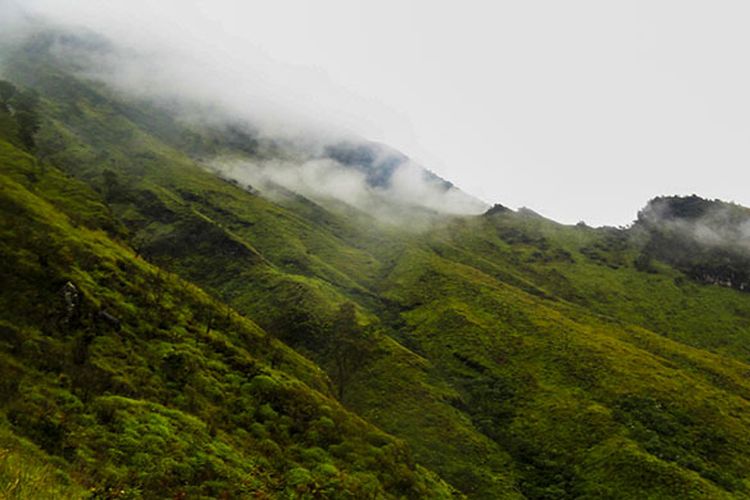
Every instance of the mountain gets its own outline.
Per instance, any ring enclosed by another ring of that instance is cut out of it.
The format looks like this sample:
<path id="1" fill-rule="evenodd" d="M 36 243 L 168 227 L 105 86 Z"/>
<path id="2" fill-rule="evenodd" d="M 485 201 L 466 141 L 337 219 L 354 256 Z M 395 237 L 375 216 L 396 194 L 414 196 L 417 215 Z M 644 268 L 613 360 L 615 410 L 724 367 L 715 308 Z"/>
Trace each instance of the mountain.
<path id="1" fill-rule="evenodd" d="M 178 105 L 139 99 L 81 73 L 55 56 L 56 43 L 80 43 L 47 35 L 7 53 L 1 75 L 11 82 L 0 110 L 1 309 L 0 324 L 0 491 L 11 497 L 198 498 L 202 497 L 411 498 L 745 498 L 750 494 L 750 296 L 745 292 L 747 208 L 691 196 L 653 199 L 626 229 L 560 225 L 527 210 L 475 204 L 473 210 L 436 211 L 434 197 L 456 188 L 424 170 L 416 170 L 419 190 L 391 191 L 407 158 L 380 145 L 346 139 L 311 148 L 262 136 L 248 123 L 184 120 Z M 305 173 L 360 179 L 365 198 L 333 197 L 330 183 Z M 409 205 L 419 219 L 393 219 Z M 276 167 L 293 175 L 273 178 Z M 386 204 L 387 216 L 370 208 Z"/>
<path id="2" fill-rule="evenodd" d="M 0 470 L 2 494 L 22 498 L 72 497 L 121 498 L 249 496 L 275 493 L 325 495 L 332 492 L 358 497 L 400 492 L 408 496 L 447 496 L 451 489 L 414 464 L 405 445 L 344 409 L 334 398 L 329 379 L 320 369 L 226 305 L 215 301 L 195 286 L 143 260 L 123 241 L 124 231 L 100 195 L 52 165 L 14 146 L 14 128 L 3 126 L 0 153 L 2 160 L 2 322 L 2 459 Z M 248 252 L 238 244 L 227 248 L 237 259 Z M 19 116 L 1 111 L 5 123 Z"/>

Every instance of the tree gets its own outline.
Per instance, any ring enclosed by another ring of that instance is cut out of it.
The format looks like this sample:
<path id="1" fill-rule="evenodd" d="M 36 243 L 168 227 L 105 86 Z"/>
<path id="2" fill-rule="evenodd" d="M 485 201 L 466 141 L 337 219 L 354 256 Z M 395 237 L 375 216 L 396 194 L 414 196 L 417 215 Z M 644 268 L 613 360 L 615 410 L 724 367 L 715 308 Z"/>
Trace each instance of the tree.
<path id="1" fill-rule="evenodd" d="M 122 188 L 117 173 L 109 169 L 105 169 L 102 173 L 105 200 L 109 203 L 116 201 Z"/>
<path id="2" fill-rule="evenodd" d="M 30 90 L 24 90 L 24 91 L 16 93 L 11 102 L 19 129 L 19 137 L 26 148 L 32 150 L 35 146 L 34 135 L 38 132 L 40 125 L 40 119 L 37 110 L 39 99 L 38 95 L 34 92 Z"/>
<path id="3" fill-rule="evenodd" d="M 350 301 L 340 306 L 331 323 L 328 344 L 328 357 L 332 366 L 332 374 L 337 387 L 339 401 L 343 400 L 346 388 L 357 370 L 365 363 L 373 348 L 372 336 L 369 330 L 360 326 L 357 320 L 355 306 Z"/>
<path id="4" fill-rule="evenodd" d="M 8 108 L 11 98 L 16 94 L 17 90 L 15 86 L 9 82 L 0 79 L 0 104 L 6 111 L 10 110 Z"/>

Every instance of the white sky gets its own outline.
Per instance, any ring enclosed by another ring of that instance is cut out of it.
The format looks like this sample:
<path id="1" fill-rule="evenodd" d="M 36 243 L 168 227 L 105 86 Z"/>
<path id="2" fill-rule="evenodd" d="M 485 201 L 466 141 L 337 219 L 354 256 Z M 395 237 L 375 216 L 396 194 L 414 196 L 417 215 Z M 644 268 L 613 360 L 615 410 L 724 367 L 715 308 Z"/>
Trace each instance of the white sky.
<path id="1" fill-rule="evenodd" d="M 750 1 L 450 1 L 340 0 L 196 1 L 176 0 L 80 1 L 27 0 L 19 3 L 62 21 L 82 24 L 141 48 L 178 49 L 202 61 L 193 68 L 205 78 L 214 78 L 229 94 L 250 87 L 256 96 L 400 149 L 440 175 L 487 202 L 529 207 L 560 222 L 618 225 L 629 223 L 649 198 L 661 194 L 694 194 L 750 204 Z"/>

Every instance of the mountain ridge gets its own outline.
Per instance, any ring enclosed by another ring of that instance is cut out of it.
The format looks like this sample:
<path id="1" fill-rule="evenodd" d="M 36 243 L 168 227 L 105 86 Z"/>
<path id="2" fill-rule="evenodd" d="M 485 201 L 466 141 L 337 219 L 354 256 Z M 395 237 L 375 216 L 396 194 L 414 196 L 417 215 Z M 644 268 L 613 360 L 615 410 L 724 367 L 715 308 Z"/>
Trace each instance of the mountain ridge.
<path id="1" fill-rule="evenodd" d="M 231 133 L 224 137 L 211 124 L 198 131 L 161 115 L 161 112 L 56 67 L 33 51 L 6 65 L 5 73 L 39 93 L 39 129 L 28 152 L 2 142 L 3 278 L 25 284 L 3 288 L 3 380 L 19 380 L 19 387 L 3 386 L 1 413 L 3 449 L 41 448 L 38 454 L 21 451 L 12 456 L 61 470 L 61 484 L 119 498 L 118 487 L 132 497 L 185 494 L 216 496 L 248 493 L 285 496 L 426 497 L 462 495 L 476 498 L 739 498 L 750 496 L 750 301 L 745 293 L 730 286 L 715 286 L 689 272 L 696 263 L 671 252 L 676 240 L 701 250 L 699 264 L 743 266 L 690 233 L 676 232 L 658 218 L 626 229 L 566 226 L 525 211 L 492 210 L 484 215 L 446 215 L 421 228 L 383 224 L 365 210 L 287 195 L 282 201 L 262 196 L 205 168 L 205 154 L 244 154 L 249 161 L 273 157 L 273 150 L 258 153 L 251 136 Z M 66 303 L 60 289 L 70 280 L 90 307 L 80 323 L 61 333 L 48 316 L 60 316 Z M 157 445 L 140 450 L 127 439 L 134 431 L 186 452 L 174 456 L 160 454 Z M 83 367 L 101 375 L 83 379 L 74 360 L 83 358 Z M 13 478 L 11 468 L 0 463 L 0 478 Z M 140 475 L 131 454 L 150 466 Z M 121 322 L 120 334 L 104 312 Z M 55 314 L 44 312 L 44 304 L 55 304 Z M 31 297 L 44 290 L 44 303 Z M 13 134 L 7 119 L 2 134 Z"/>

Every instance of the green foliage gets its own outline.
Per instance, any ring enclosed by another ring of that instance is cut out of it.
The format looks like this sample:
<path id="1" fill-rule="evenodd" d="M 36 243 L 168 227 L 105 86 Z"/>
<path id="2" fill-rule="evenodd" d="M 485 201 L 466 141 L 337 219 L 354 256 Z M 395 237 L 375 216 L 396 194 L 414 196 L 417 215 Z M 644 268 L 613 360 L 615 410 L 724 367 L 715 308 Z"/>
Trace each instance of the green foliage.
<path id="1" fill-rule="evenodd" d="M 14 75 L 40 92 L 41 127 L 36 136 L 36 158 L 23 151 L 16 121 L 0 111 L 1 234 L 0 409 L 14 440 L 34 442 L 34 453 L 22 448 L 14 457 L 67 473 L 73 488 L 82 486 L 104 496 L 232 496 L 379 498 L 383 496 L 441 498 L 459 492 L 475 498 L 741 498 L 750 496 L 750 366 L 750 296 L 729 287 L 705 285 L 689 271 L 699 264 L 730 273 L 745 265 L 735 257 L 680 238 L 665 226 L 623 229 L 561 226 L 531 213 L 497 208 L 482 217 L 449 218 L 420 234 L 381 226 L 362 213 L 293 196 L 274 203 L 202 167 L 199 159 L 222 155 L 284 155 L 283 146 L 265 144 L 250 131 L 181 123 L 166 110 L 121 98 L 99 85 L 81 81 L 32 50 L 13 64 Z M 669 220 L 703 220 L 712 202 L 676 198 Z M 735 206 L 725 213 L 732 228 L 744 212 Z M 78 299 L 65 299 L 68 281 L 76 287 Z M 42 488 L 63 488 L 63 481 Z"/>
<path id="2" fill-rule="evenodd" d="M 750 258 L 747 251 L 747 233 L 745 229 L 750 222 L 750 210 L 740 206 L 715 200 L 710 202 L 694 195 L 689 197 L 664 197 L 651 200 L 645 209 L 641 211 L 634 230 L 644 233 L 641 237 L 647 240 L 641 251 L 640 260 L 645 261 L 660 260 L 680 270 L 693 280 L 704 283 L 728 287 L 743 291 L 750 291 Z"/>
<path id="3" fill-rule="evenodd" d="M 230 308 L 211 299 L 198 288 L 136 257 L 134 252 L 111 238 L 119 234 L 102 202 L 81 183 L 67 178 L 49 164 L 42 171 L 35 160 L 5 143 L 0 143 L 5 162 L 1 171 L 0 266 L 3 340 L 0 353 L 0 414 L 7 417 L 10 432 L 38 445 L 39 464 L 20 474 L 20 464 L 33 461 L 22 452 L 3 452 L 1 473 L 9 495 L 38 491 L 48 494 L 65 491 L 65 483 L 39 479 L 46 455 L 71 477 L 69 490 L 106 498 L 201 497 L 240 497 L 256 494 L 372 491 L 374 495 L 443 496 L 448 488 L 427 474 L 419 473 L 407 455 L 398 453 L 378 459 L 404 446 L 343 409 L 327 392 L 328 380 L 319 369 Z M 309 466 L 309 481 L 301 482 L 294 472 Z M 88 206 L 100 210 L 87 217 Z M 284 366 L 283 372 L 272 369 L 271 364 Z"/>
<path id="4" fill-rule="evenodd" d="M 340 306 L 332 321 L 326 340 L 327 347 L 325 348 L 326 354 L 332 365 L 333 378 L 338 387 L 338 399 L 344 401 L 345 391 L 354 375 L 368 360 L 375 348 L 375 342 L 372 338 L 372 333 L 359 326 L 354 303 L 348 302 Z"/>
<path id="5" fill-rule="evenodd" d="M 32 150 L 35 146 L 34 136 L 40 130 L 40 118 L 38 113 L 39 99 L 37 93 L 29 89 L 20 90 L 10 82 L 0 80 L 0 122 L 4 133 L 2 137 L 18 144 L 28 150 Z"/>
<path id="6" fill-rule="evenodd" d="M 89 497 L 89 492 L 77 485 L 71 478 L 65 468 L 59 461 L 52 460 L 32 444 L 25 440 L 17 438 L 3 425 L 0 429 L 0 497 L 7 499 L 60 498 L 80 499 Z"/>

